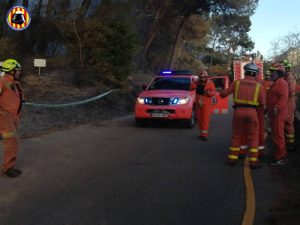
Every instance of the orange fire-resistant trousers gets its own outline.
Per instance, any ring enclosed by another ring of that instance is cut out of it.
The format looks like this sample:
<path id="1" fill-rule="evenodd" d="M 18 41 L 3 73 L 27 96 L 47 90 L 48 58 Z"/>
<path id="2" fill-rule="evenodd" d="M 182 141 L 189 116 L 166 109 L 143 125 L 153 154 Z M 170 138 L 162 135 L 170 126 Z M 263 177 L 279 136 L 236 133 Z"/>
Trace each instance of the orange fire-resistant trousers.
<path id="1" fill-rule="evenodd" d="M 285 122 L 287 118 L 285 114 L 286 113 L 282 113 L 279 111 L 278 115 L 270 114 L 269 113 L 272 131 L 272 138 L 275 145 L 277 149 L 276 150 L 274 154 L 274 159 L 277 160 L 288 157 L 287 156 L 287 153 L 285 143 L 285 139 L 284 130 Z"/>
<path id="2" fill-rule="evenodd" d="M 265 131 L 264 111 L 264 109 L 259 107 L 257 110 L 258 122 L 258 145 L 259 155 L 262 156 L 263 154 L 264 147 Z M 243 155 L 247 155 L 247 147 L 248 149 L 247 142 L 247 138 L 246 134 L 248 133 L 243 133 L 241 138 L 240 155 L 245 156 Z"/>
<path id="3" fill-rule="evenodd" d="M 235 108 L 234 112 L 232 124 L 232 136 L 230 150 L 227 158 L 233 162 L 237 160 L 239 156 L 240 152 L 240 148 L 243 137 L 246 137 L 247 140 L 246 143 L 248 147 L 249 155 L 249 161 L 250 165 L 258 165 L 258 133 L 259 125 L 257 113 L 256 109 L 252 108 Z"/>
<path id="4" fill-rule="evenodd" d="M 19 142 L 18 138 L 16 134 L 17 126 L 18 122 L 9 117 L 4 116 L 0 114 L 0 133 L 3 140 L 3 152 L 4 150 L 3 157 L 3 164 L 2 171 L 6 171 L 6 170 L 15 166 L 18 148 Z"/>
<path id="5" fill-rule="evenodd" d="M 289 99 L 287 104 L 288 112 L 288 116 L 285 123 L 286 139 L 287 144 L 294 144 L 295 141 L 294 136 L 294 119 L 296 107 L 295 98 L 293 95 L 293 97 Z"/>
<path id="6" fill-rule="evenodd" d="M 198 96 L 196 98 L 196 116 L 198 123 L 198 124 L 200 131 L 200 136 L 204 137 L 208 137 L 208 133 L 210 121 L 210 119 L 212 112 L 211 99 L 210 97 Z M 199 98 L 203 98 L 203 104 L 201 105 L 198 104 L 199 100 Z"/>

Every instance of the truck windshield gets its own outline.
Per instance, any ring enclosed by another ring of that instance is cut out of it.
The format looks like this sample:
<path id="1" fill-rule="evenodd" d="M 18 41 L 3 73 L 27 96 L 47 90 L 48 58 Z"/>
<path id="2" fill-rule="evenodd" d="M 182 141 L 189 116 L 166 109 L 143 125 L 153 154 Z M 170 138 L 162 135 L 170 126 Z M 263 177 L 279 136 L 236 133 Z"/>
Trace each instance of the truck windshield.
<path id="1" fill-rule="evenodd" d="M 158 77 L 153 80 L 148 89 L 149 90 L 186 90 L 186 91 L 190 90 L 191 82 L 191 80 L 188 76 L 187 78 L 181 77 Z"/>

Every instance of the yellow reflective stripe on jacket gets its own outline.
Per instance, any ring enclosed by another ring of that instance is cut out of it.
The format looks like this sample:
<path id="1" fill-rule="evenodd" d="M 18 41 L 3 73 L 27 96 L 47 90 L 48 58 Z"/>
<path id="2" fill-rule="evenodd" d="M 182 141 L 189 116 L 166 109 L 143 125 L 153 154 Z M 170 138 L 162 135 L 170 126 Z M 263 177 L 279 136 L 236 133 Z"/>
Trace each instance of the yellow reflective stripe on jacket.
<path id="1" fill-rule="evenodd" d="M 246 104 L 258 106 L 259 105 L 258 100 L 258 96 L 260 88 L 260 84 L 257 83 L 255 89 L 255 91 L 253 101 L 240 99 L 237 98 L 239 92 L 240 82 L 241 81 L 236 81 L 235 89 L 234 100 L 235 103 Z"/>
<path id="2" fill-rule="evenodd" d="M 234 103 L 236 100 L 236 96 L 238 96 L 239 87 L 240 83 L 239 79 L 237 82 L 236 80 L 235 88 L 235 92 L 233 98 L 234 96 Z"/>
<path id="3" fill-rule="evenodd" d="M 1 135 L 3 139 L 7 139 L 15 135 L 17 133 L 15 132 L 2 132 Z"/>

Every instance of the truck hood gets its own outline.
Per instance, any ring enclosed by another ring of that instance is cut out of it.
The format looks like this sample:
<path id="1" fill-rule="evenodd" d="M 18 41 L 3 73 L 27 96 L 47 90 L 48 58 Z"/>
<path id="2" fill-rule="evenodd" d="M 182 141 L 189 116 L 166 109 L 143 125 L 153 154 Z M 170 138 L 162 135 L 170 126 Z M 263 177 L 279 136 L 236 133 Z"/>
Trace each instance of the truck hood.
<path id="1" fill-rule="evenodd" d="M 174 90 L 153 90 L 151 91 L 145 91 L 141 93 L 140 93 L 139 97 L 157 97 L 168 98 L 177 97 L 181 97 L 183 98 L 188 96 L 192 96 L 194 92 L 190 91 Z"/>

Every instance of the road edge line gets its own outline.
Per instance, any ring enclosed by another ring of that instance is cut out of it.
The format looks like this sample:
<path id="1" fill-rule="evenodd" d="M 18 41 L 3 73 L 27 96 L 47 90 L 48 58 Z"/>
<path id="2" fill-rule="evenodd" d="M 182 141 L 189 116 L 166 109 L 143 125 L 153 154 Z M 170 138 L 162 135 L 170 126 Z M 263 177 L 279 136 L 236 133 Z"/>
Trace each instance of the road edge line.
<path id="1" fill-rule="evenodd" d="M 242 225 L 252 225 L 254 224 L 255 212 L 255 191 L 252 178 L 251 171 L 249 164 L 248 157 L 246 157 L 244 161 L 244 178 L 246 193 L 246 208 L 244 214 Z"/>

